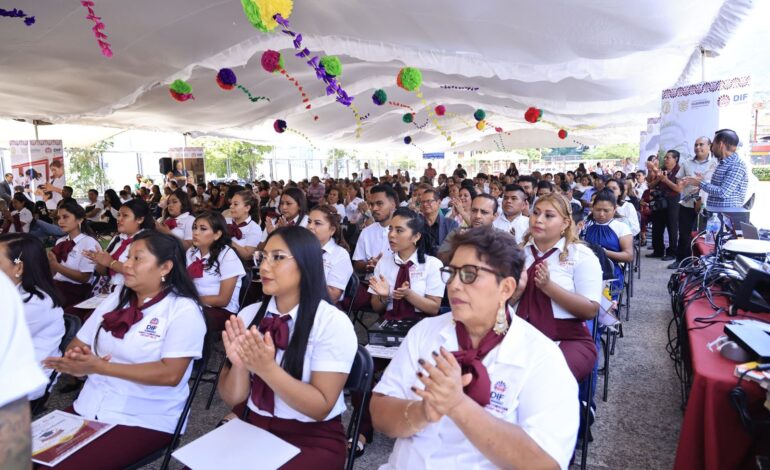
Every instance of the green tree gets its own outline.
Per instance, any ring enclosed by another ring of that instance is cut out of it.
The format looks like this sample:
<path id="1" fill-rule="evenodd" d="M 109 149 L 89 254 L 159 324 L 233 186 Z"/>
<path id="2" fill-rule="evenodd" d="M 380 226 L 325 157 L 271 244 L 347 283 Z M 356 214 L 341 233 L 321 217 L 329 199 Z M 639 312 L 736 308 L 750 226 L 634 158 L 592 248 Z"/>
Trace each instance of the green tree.
<path id="1" fill-rule="evenodd" d="M 590 160 L 620 160 L 626 158 L 630 158 L 633 160 L 637 160 L 639 156 L 639 144 L 633 144 L 623 143 L 625 144 L 602 145 L 591 148 L 583 154 L 584 158 Z"/>
<path id="2" fill-rule="evenodd" d="M 352 161 L 357 160 L 358 156 L 355 151 L 349 152 L 346 150 L 338 148 L 328 149 L 325 165 L 328 168 L 331 175 L 337 178 L 341 165 L 340 161 L 347 160 Z"/>
<path id="3" fill-rule="evenodd" d="M 258 179 L 258 167 L 264 159 L 264 155 L 272 151 L 275 147 L 254 144 L 249 142 L 228 139 L 205 137 L 193 140 L 193 146 L 199 146 L 204 148 L 204 156 L 207 173 L 213 173 L 218 177 L 229 177 L 228 170 L 228 159 L 230 166 L 230 172 L 251 181 Z"/>
<path id="4" fill-rule="evenodd" d="M 67 184 L 72 187 L 75 197 L 84 197 L 90 188 L 99 189 L 102 194 L 109 184 L 104 171 L 102 163 L 103 153 L 113 147 L 114 143 L 109 140 L 105 140 L 85 149 L 75 148 L 66 149 L 67 158 L 65 158 L 67 180 Z"/>
<path id="5" fill-rule="evenodd" d="M 538 161 L 542 159 L 543 155 L 551 153 L 551 148 L 531 148 L 529 149 L 523 149 L 519 152 L 526 156 L 528 160 L 533 161 Z"/>

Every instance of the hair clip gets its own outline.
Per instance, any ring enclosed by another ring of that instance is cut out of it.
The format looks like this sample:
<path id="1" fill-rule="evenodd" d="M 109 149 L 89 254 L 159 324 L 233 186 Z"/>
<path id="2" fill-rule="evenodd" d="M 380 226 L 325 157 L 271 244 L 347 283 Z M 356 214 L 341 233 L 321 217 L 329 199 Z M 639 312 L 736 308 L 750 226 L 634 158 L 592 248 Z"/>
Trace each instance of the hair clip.
<path id="1" fill-rule="evenodd" d="M 14 264 L 17 265 L 21 263 L 21 259 L 20 256 L 16 258 L 13 261 Z"/>

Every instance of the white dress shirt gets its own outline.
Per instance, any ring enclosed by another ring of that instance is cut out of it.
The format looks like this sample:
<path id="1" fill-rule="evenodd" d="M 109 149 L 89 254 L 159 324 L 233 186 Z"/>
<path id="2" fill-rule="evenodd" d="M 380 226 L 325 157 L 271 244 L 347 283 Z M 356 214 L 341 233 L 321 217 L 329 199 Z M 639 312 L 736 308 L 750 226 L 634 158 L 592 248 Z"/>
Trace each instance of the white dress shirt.
<path id="1" fill-rule="evenodd" d="M 634 206 L 631 202 L 626 201 L 622 206 L 618 205 L 616 209 L 617 213 L 622 216 L 621 219 L 629 228 L 633 236 L 635 236 L 641 232 L 639 217 L 637 212 Z"/>
<path id="2" fill-rule="evenodd" d="M 263 236 L 262 230 L 258 224 L 251 219 L 251 216 L 244 220 L 248 224 L 240 228 L 243 237 L 239 240 L 232 236 L 232 242 L 242 247 L 249 247 L 256 248 Z M 226 220 L 227 224 L 235 223 L 232 218 L 228 217 Z"/>
<path id="3" fill-rule="evenodd" d="M 62 307 L 53 307 L 53 302 L 49 296 L 43 292 L 39 291 L 43 298 L 38 297 L 38 295 L 27 293 L 19 283 L 18 290 L 22 300 L 26 322 L 34 346 L 36 362 L 39 366 L 46 357 L 61 357 L 60 345 L 65 332 Z M 42 397 L 45 391 L 45 385 L 28 395 L 29 401 Z M 48 378 L 52 371 L 41 367 L 44 373 Z"/>
<path id="4" fill-rule="evenodd" d="M 129 236 L 121 233 L 116 237 L 118 241 L 114 242 L 114 245 L 111 240 L 112 247 L 109 251 L 111 255 L 115 253 L 119 248 L 121 244 L 125 239 L 129 238 Z M 122 273 L 115 272 L 110 279 L 110 284 L 114 286 L 122 286 L 124 283 L 124 277 Z M 129 244 L 121 254 L 118 258 L 117 262 L 124 263 L 127 261 L 131 244 Z M 136 234 L 133 235 L 134 237 L 139 234 L 142 230 L 139 230 Z"/>
<path id="5" fill-rule="evenodd" d="M 214 296 L 219 295 L 222 281 L 237 277 L 236 284 L 229 303 L 223 308 L 233 313 L 237 313 L 239 309 L 239 297 L 242 279 L 245 274 L 245 270 L 241 261 L 236 252 L 231 247 L 225 247 L 220 253 L 218 257 L 219 267 L 219 274 L 216 270 L 216 267 L 208 268 L 208 261 L 210 258 L 210 253 L 202 257 L 204 264 L 203 276 L 192 280 L 200 296 Z M 200 253 L 196 247 L 190 247 L 186 253 L 186 261 L 188 266 L 198 258 L 200 257 Z"/>
<path id="6" fill-rule="evenodd" d="M 358 347 L 357 337 L 350 319 L 338 309 L 325 301 L 321 300 L 315 313 L 314 321 L 309 336 L 304 358 L 302 382 L 310 384 L 312 372 L 335 372 L 348 374 L 352 367 Z M 295 410 L 282 400 L 279 394 L 275 394 L 273 416 L 285 419 L 291 419 L 303 422 L 315 422 L 318 421 Z M 249 325 L 256 316 L 261 306 L 260 302 L 244 308 L 239 314 L 245 325 Z M 336 417 L 347 409 L 341 391 L 334 405 L 324 422 Z M 292 316 L 288 323 L 290 335 L 294 334 L 299 304 L 285 314 Z M 249 397 L 247 404 L 250 410 L 265 416 L 271 416 L 268 412 L 259 409 Z M 279 315 L 275 299 L 271 298 L 265 316 L 273 314 Z M 284 350 L 277 349 L 275 360 L 280 364 L 284 354 Z"/>
<path id="7" fill-rule="evenodd" d="M 510 221 L 506 218 L 504 214 L 500 214 L 493 222 L 493 226 L 497 229 L 511 233 L 514 235 L 517 244 L 521 244 L 529 229 L 529 217 L 520 214 Z"/>
<path id="8" fill-rule="evenodd" d="M 343 216 L 347 216 L 348 222 L 355 224 L 359 222 L 363 214 L 359 210 L 359 204 L 365 201 L 359 197 L 355 197 L 350 203 L 345 206 L 345 211 L 339 215 Z"/>
<path id="9" fill-rule="evenodd" d="M 85 207 L 91 207 L 97 209 L 99 209 L 96 214 L 92 217 L 88 217 L 87 220 L 95 222 L 102 222 L 101 217 L 104 211 L 104 205 L 103 201 L 98 200 L 93 203 L 88 202 Z"/>
<path id="10" fill-rule="evenodd" d="M 578 387 L 558 346 L 528 323 L 513 313 L 509 330 L 502 342 L 488 353 L 482 361 L 490 376 L 490 402 L 484 410 L 497 418 L 520 427 L 565 470 L 574 450 L 579 423 Z M 437 422 L 430 424 L 415 435 L 397 440 L 387 463 L 381 466 L 379 470 L 414 469 L 464 469 L 477 470 L 498 468 L 478 451 L 451 419 L 445 416 Z M 421 370 L 417 360 L 431 361 L 431 353 L 443 347 L 449 351 L 459 350 L 452 314 L 448 313 L 439 316 L 423 319 L 410 330 L 376 386 L 373 392 L 400 399 L 421 400 L 410 387 L 425 388 L 415 375 Z"/>
<path id="11" fill-rule="evenodd" d="M 177 227 L 171 230 L 171 234 L 173 235 L 182 241 L 188 241 L 192 240 L 192 229 L 195 219 L 195 217 L 191 215 L 187 212 L 185 212 L 174 218 L 177 223 Z"/>
<path id="12" fill-rule="evenodd" d="M 13 222 L 13 216 L 18 214 L 22 227 L 22 233 L 29 233 L 31 223 L 33 219 L 32 213 L 26 208 L 23 208 L 19 211 L 15 210 L 11 212 L 11 221 L 8 233 L 16 233 L 16 228 Z"/>
<path id="13" fill-rule="evenodd" d="M 102 251 L 101 246 L 97 240 L 81 232 L 74 240 L 75 245 L 68 255 L 67 260 L 60 263 L 66 267 L 82 273 L 92 273 L 95 269 L 95 262 L 83 255 L 84 251 Z M 67 277 L 60 273 L 56 273 L 53 277 L 54 280 L 77 284 L 81 284 Z M 65 236 L 57 240 L 57 245 L 68 240 L 70 236 Z"/>
<path id="14" fill-rule="evenodd" d="M 341 300 L 344 294 L 344 291 L 354 271 L 351 260 L 350 255 L 347 250 L 337 244 L 332 237 L 323 247 L 323 259 L 325 276 L 327 285 L 339 289 L 343 291 L 337 299 L 331 299 L 335 302 Z"/>
<path id="15" fill-rule="evenodd" d="M 441 278 L 440 270 L 443 266 L 442 262 L 434 257 L 425 254 L 425 263 L 419 264 L 416 250 L 405 262 L 395 253 L 385 255 L 380 259 L 375 267 L 373 275 L 378 278 L 382 275 L 389 285 L 391 290 L 391 296 L 394 289 L 399 288 L 396 284 L 397 275 L 401 265 L 411 261 L 412 265 L 409 269 L 409 286 L 412 291 L 421 296 L 443 297 L 445 285 Z M 389 312 L 393 307 L 393 301 L 391 297 L 386 308 Z M 375 291 L 370 287 L 368 292 L 375 295 Z M 414 308 L 416 312 L 421 312 L 418 308 Z"/>

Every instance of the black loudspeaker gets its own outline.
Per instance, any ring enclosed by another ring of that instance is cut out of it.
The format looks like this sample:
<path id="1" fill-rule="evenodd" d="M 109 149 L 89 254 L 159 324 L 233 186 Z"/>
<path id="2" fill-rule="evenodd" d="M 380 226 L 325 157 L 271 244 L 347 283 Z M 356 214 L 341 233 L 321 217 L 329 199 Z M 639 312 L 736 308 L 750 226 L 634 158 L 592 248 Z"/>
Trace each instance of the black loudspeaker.
<path id="1" fill-rule="evenodd" d="M 173 171 L 172 159 L 169 157 L 159 158 L 159 172 L 163 175 L 165 175 L 169 172 Z"/>

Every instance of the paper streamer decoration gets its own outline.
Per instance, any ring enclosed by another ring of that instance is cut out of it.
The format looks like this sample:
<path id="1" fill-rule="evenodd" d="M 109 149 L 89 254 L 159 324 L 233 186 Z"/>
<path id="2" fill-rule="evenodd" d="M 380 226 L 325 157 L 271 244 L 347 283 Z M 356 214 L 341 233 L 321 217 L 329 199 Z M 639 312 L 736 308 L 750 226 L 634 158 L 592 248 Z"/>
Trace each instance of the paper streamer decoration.
<path id="1" fill-rule="evenodd" d="M 28 15 L 21 10 L 15 8 L 11 10 L 7 10 L 0 7 L 0 16 L 14 18 L 24 18 L 24 24 L 29 27 L 35 23 L 35 17 Z"/>
<path id="2" fill-rule="evenodd" d="M 353 113 L 356 121 L 356 126 L 355 135 L 357 139 L 360 138 L 362 127 L 362 121 L 366 118 L 363 118 L 355 105 L 351 103 L 349 107 Z M 370 115 L 368 114 L 365 116 L 367 117 Z"/>
<path id="3" fill-rule="evenodd" d="M 216 79 L 218 86 L 225 90 L 232 90 L 233 88 L 237 88 L 246 94 L 250 101 L 255 102 L 262 100 L 270 101 L 269 98 L 262 96 L 253 96 L 246 88 L 241 85 L 237 84 L 237 78 L 233 70 L 228 68 L 221 68 L 218 73 Z"/>
<path id="4" fill-rule="evenodd" d="M 291 83 L 296 87 L 301 96 L 302 100 L 308 110 L 312 108 L 308 95 L 304 92 L 304 88 L 300 85 L 298 81 L 289 74 L 283 67 L 283 58 L 280 52 L 272 50 L 266 50 L 262 55 L 261 60 L 261 64 L 264 70 L 270 73 L 278 72 L 286 78 Z M 314 116 L 314 120 L 318 120 L 318 115 Z"/>
<path id="5" fill-rule="evenodd" d="M 106 41 L 108 36 L 103 32 L 105 26 L 100 17 L 96 16 L 93 8 L 95 4 L 92 0 L 81 0 L 81 5 L 87 8 L 88 12 L 86 19 L 93 21 L 95 24 L 92 29 L 92 30 L 103 55 L 106 57 L 111 58 L 113 55 L 110 44 Z"/>
<path id="6" fill-rule="evenodd" d="M 456 90 L 469 91 L 478 91 L 479 89 L 478 87 L 462 86 L 447 85 L 443 85 L 439 88 L 446 89 Z"/>
<path id="7" fill-rule="evenodd" d="M 320 60 L 318 56 L 314 56 L 306 61 L 315 71 L 318 79 L 323 81 L 326 85 L 326 95 L 336 94 L 336 101 L 346 106 L 350 106 L 354 98 L 348 95 L 338 82 L 336 78 L 328 73 L 321 64 Z M 289 22 L 280 14 L 275 14 L 275 20 L 282 28 L 282 32 L 294 38 L 293 41 L 294 48 L 299 51 L 295 56 L 306 59 L 311 55 L 310 51 L 302 46 L 302 34 L 293 32 L 289 28 Z"/>
<path id="8" fill-rule="evenodd" d="M 293 9 L 293 0 L 241 0 L 242 6 L 245 14 L 251 24 L 257 29 L 264 32 L 269 32 L 275 29 L 279 25 L 274 17 L 279 14 L 284 18 L 289 18 Z"/>
<path id="9" fill-rule="evenodd" d="M 399 72 L 397 76 L 397 85 L 402 88 L 409 91 L 414 91 L 421 102 L 424 108 L 428 110 L 428 120 L 432 122 L 442 135 L 450 142 L 451 146 L 455 146 L 457 142 L 454 142 L 450 133 L 441 126 L 436 115 L 433 107 L 429 107 L 420 89 L 422 82 L 422 76 L 419 69 L 412 67 L 404 67 Z"/>
<path id="10" fill-rule="evenodd" d="M 182 80 L 176 79 L 170 86 L 169 91 L 172 97 L 176 100 L 182 102 L 192 99 L 195 99 L 192 93 L 192 87 L 186 82 Z"/>
<path id="11" fill-rule="evenodd" d="M 315 150 L 319 150 L 313 143 L 307 135 L 301 132 L 294 129 L 289 128 L 285 120 L 278 119 L 274 122 L 273 126 L 275 131 L 280 134 L 288 131 L 293 133 L 301 137 L 307 141 L 311 148 Z"/>

